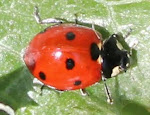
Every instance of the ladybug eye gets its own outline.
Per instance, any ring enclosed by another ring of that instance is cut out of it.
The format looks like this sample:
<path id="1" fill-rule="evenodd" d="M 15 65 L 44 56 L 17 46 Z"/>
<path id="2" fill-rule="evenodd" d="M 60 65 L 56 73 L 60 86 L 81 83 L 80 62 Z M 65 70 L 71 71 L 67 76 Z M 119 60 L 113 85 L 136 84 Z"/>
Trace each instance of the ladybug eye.
<path id="1" fill-rule="evenodd" d="M 46 75 L 42 72 L 39 72 L 39 77 L 43 80 L 47 79 L 46 78 Z"/>
<path id="2" fill-rule="evenodd" d="M 74 82 L 74 85 L 78 86 L 79 84 L 80 86 L 81 82 L 82 81 L 78 80 Z"/>
<path id="3" fill-rule="evenodd" d="M 75 34 L 72 32 L 68 32 L 66 35 L 67 40 L 73 40 L 75 38 Z"/>
<path id="4" fill-rule="evenodd" d="M 100 54 L 100 52 L 99 48 L 96 43 L 92 43 L 91 46 L 90 51 L 92 60 L 97 60 Z"/>
<path id="5" fill-rule="evenodd" d="M 66 62 L 66 68 L 69 70 L 73 69 L 73 68 L 75 65 L 74 60 L 72 59 L 67 59 Z"/>

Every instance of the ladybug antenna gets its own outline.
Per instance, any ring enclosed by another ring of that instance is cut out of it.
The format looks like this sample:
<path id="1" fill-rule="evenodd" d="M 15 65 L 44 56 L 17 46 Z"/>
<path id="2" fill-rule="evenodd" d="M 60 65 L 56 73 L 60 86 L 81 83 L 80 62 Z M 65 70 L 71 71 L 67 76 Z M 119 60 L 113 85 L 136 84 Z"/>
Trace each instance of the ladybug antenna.
<path id="1" fill-rule="evenodd" d="M 130 36 L 132 32 L 132 28 L 129 28 L 129 30 L 124 37 L 125 39 L 129 37 Z"/>
<path id="2" fill-rule="evenodd" d="M 110 89 L 109 91 L 107 84 L 106 83 L 106 79 L 103 75 L 102 79 L 104 82 L 104 86 L 107 98 L 107 102 L 110 104 L 113 104 L 113 100 L 111 96 Z"/>

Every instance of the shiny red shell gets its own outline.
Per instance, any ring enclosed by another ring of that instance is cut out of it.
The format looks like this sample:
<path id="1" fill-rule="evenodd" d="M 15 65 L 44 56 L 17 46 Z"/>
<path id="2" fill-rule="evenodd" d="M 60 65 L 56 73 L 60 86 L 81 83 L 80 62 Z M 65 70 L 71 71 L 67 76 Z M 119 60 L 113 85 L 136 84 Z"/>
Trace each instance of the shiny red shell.
<path id="1" fill-rule="evenodd" d="M 38 33 L 30 43 L 26 51 L 24 56 L 24 60 L 27 66 L 33 75 L 34 76 L 41 81 L 46 85 L 53 87 L 59 90 L 68 90 L 83 89 L 101 80 L 101 63 L 100 63 L 96 60 L 92 60 L 90 52 L 91 44 L 93 43 L 101 45 L 101 40 L 100 40 L 98 35 L 95 31 L 90 28 L 73 24 L 59 24 L 61 25 L 57 25 L 47 28 L 44 32 Z M 71 66 L 72 68 L 67 69 L 66 62 L 67 59 L 71 59 L 75 62 Z M 73 36 L 72 34 L 67 36 L 67 33 L 73 33 Z M 66 38 L 69 36 L 69 39 Z"/>

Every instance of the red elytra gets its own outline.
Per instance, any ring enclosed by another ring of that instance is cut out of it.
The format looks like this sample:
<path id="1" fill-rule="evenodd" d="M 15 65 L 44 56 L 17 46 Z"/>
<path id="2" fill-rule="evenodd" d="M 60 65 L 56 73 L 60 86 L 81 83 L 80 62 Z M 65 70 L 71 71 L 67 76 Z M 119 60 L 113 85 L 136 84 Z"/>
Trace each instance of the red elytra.
<path id="1" fill-rule="evenodd" d="M 95 57 L 95 53 L 93 54 L 94 49 L 101 48 L 102 42 L 100 39 L 101 38 L 99 33 L 90 28 L 73 24 L 60 24 L 47 28 L 44 32 L 38 33 L 30 43 L 25 53 L 24 58 L 26 64 L 32 74 L 46 85 L 53 87 L 59 90 L 68 90 L 83 89 L 101 80 L 101 64 L 100 57 L 96 56 L 96 58 L 93 59 L 92 55 L 94 55 Z M 91 46 L 93 45 L 94 47 Z"/>

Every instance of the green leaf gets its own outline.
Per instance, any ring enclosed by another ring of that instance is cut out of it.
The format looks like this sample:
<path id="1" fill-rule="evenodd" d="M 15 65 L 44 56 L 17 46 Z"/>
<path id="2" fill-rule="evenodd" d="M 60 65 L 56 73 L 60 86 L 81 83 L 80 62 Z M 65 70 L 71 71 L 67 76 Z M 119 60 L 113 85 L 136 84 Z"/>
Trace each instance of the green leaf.
<path id="1" fill-rule="evenodd" d="M 149 0 L 20 0 L 22 1 L 16 0 L 11 1 L 9 0 L 1 0 L 0 3 L 0 70 L 0 102 L 10 106 L 15 110 L 17 115 L 30 115 L 34 114 L 39 115 L 53 115 L 51 114 L 66 115 L 70 114 L 73 115 L 132 115 L 134 114 L 139 115 L 150 115 L 150 92 L 149 88 L 150 80 L 149 68 L 150 60 L 150 36 L 149 38 L 150 30 L 150 4 Z M 48 88 L 44 88 L 40 96 L 40 85 L 35 85 L 32 83 L 33 77 L 28 70 L 23 60 L 24 51 L 33 37 L 49 25 L 41 25 L 37 24 L 33 16 L 34 6 L 39 6 L 41 17 L 44 19 L 49 17 L 54 18 L 61 18 L 70 21 L 74 21 L 75 17 L 74 15 L 78 13 L 78 18 L 79 22 L 89 23 L 98 25 L 101 28 L 96 27 L 102 34 L 104 39 L 108 38 L 109 35 L 113 33 L 121 33 L 125 36 L 131 28 L 133 30 L 130 36 L 126 39 L 128 43 L 132 43 L 137 40 L 139 42 L 135 48 L 132 62 L 133 63 L 126 73 L 122 73 L 116 77 L 108 80 L 107 84 L 111 92 L 114 102 L 113 106 L 106 102 L 106 96 L 104 90 L 104 86 L 103 81 L 86 89 L 90 96 L 82 96 L 78 90 L 74 91 L 58 92 Z"/>

